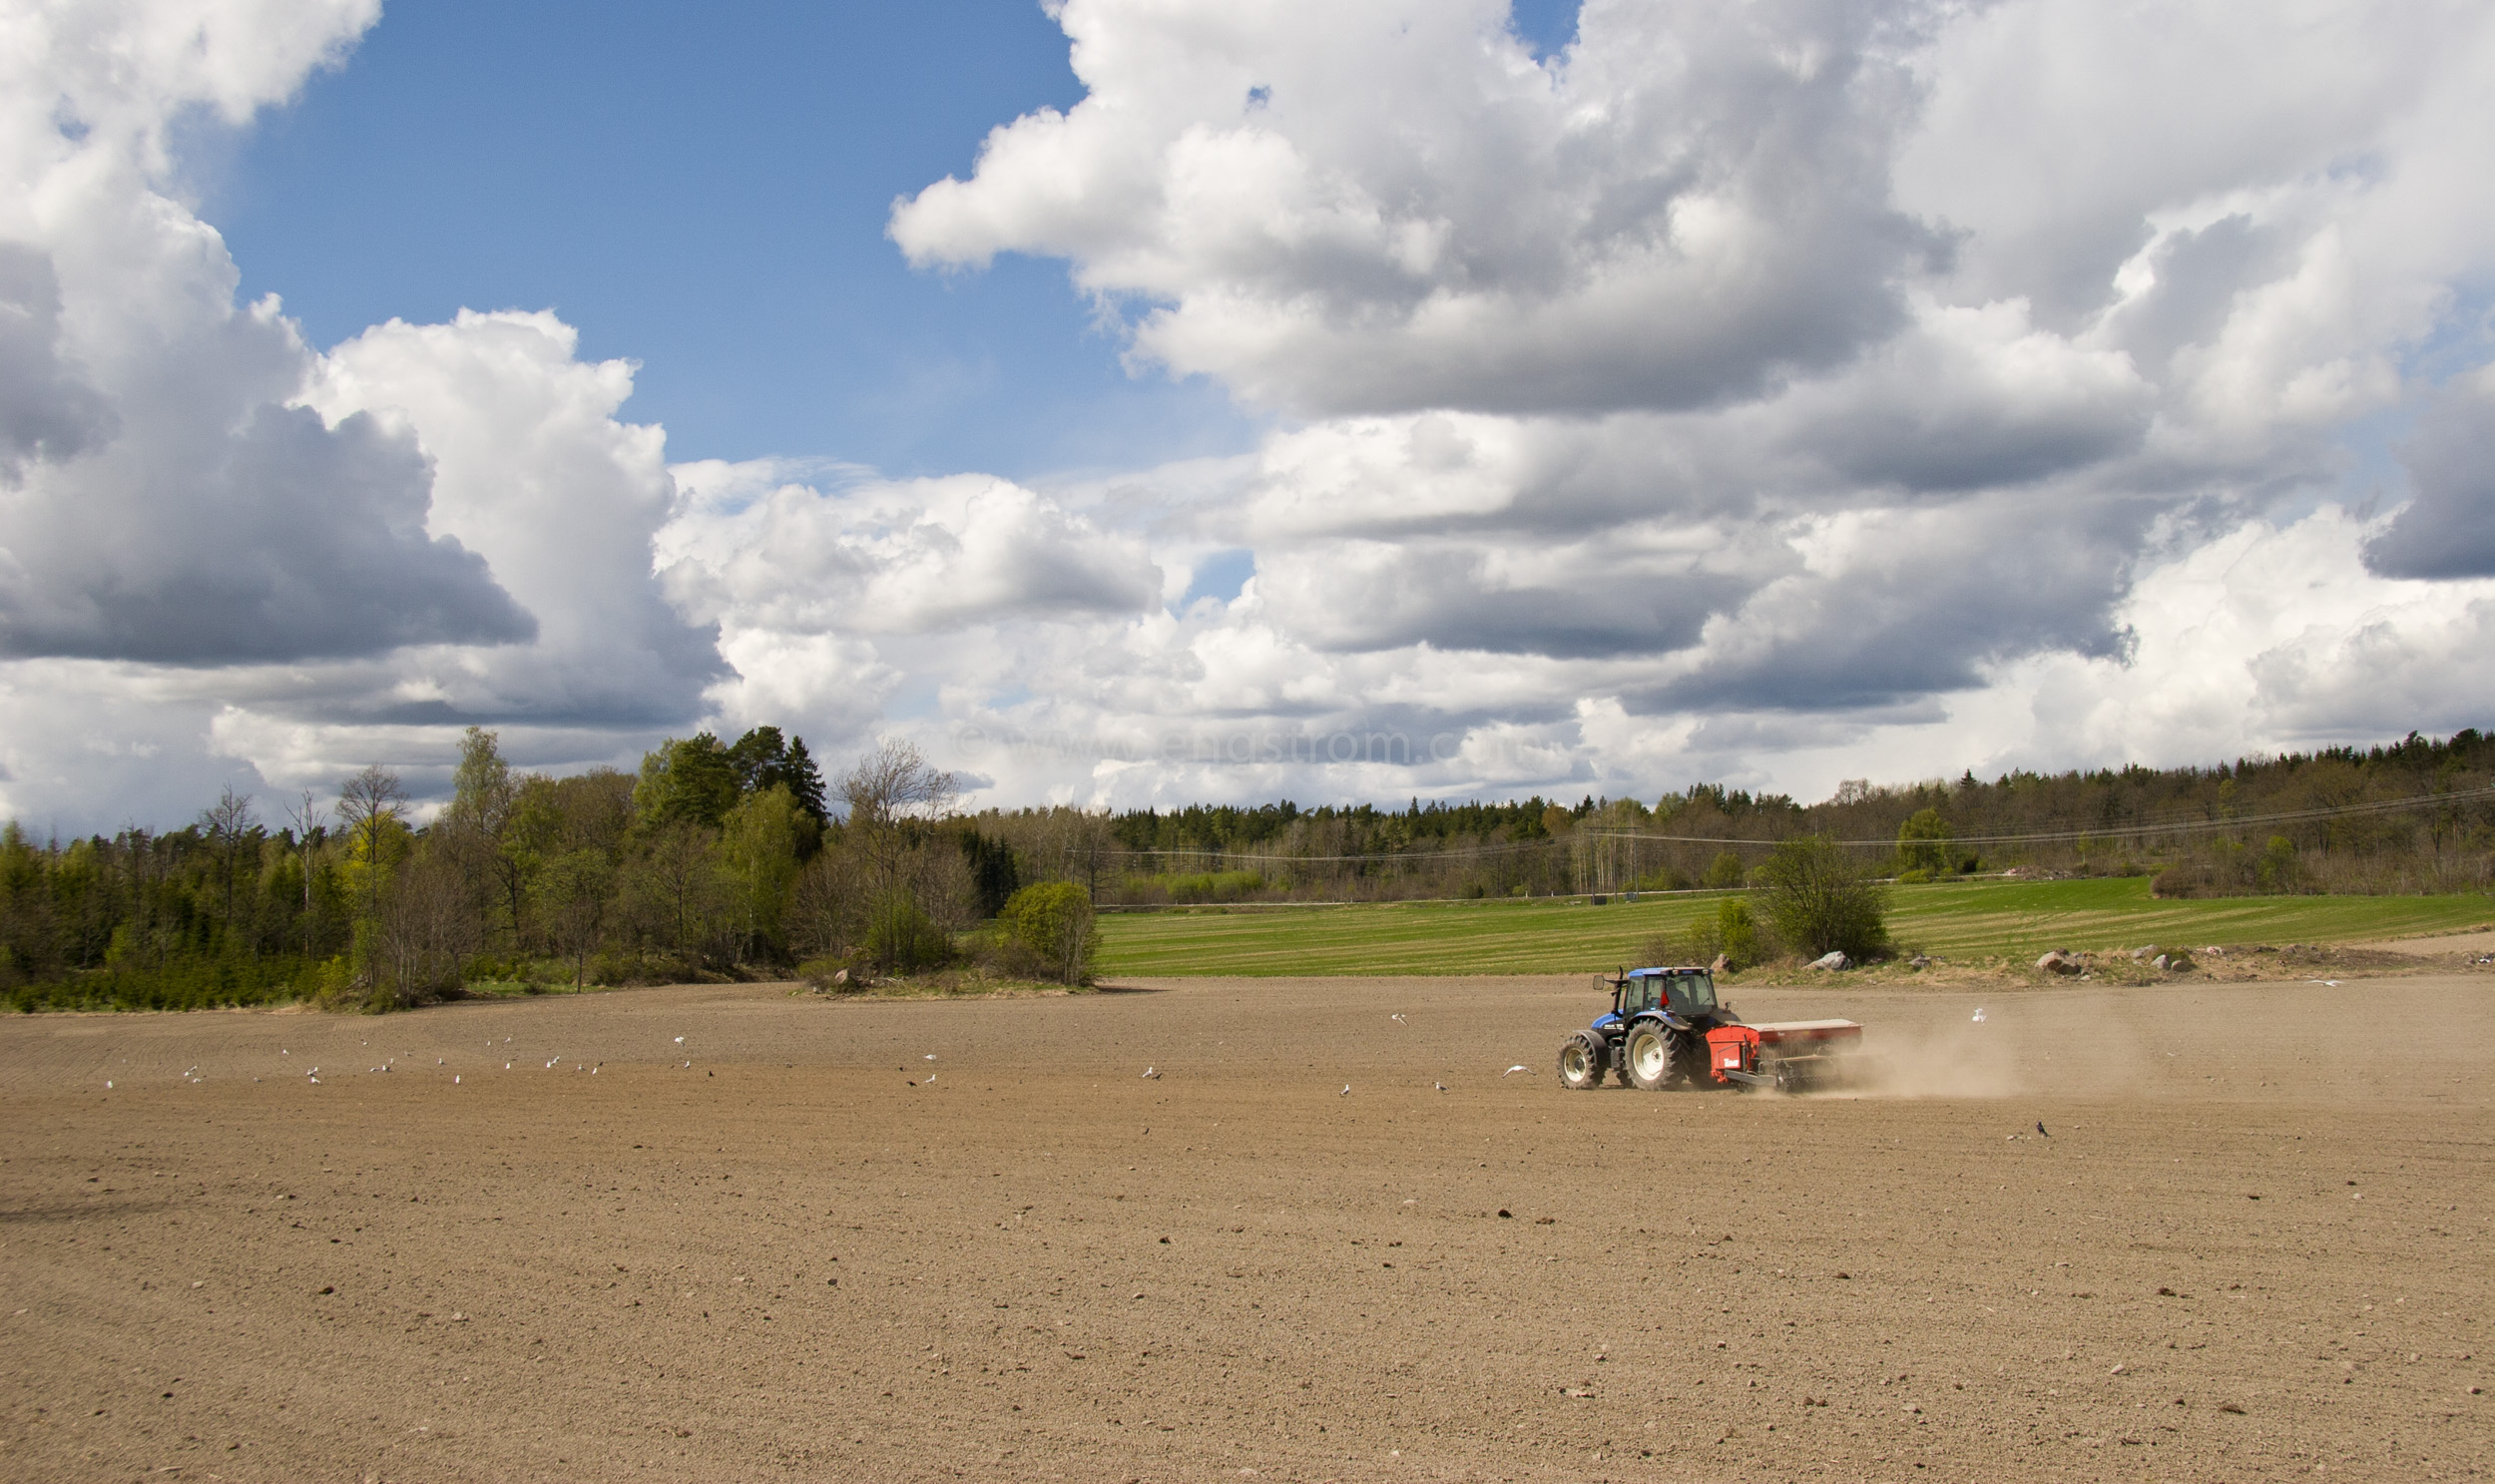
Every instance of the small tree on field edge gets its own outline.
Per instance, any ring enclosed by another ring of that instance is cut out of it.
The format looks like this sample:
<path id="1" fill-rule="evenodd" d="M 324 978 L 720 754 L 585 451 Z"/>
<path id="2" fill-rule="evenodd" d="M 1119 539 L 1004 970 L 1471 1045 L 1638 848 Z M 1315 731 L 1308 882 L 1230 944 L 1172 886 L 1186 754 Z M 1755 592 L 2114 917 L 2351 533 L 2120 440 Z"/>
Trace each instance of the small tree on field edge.
<path id="1" fill-rule="evenodd" d="M 1079 882 L 1061 881 L 1030 885 L 1015 892 L 1000 915 L 1017 943 L 1034 955 L 1046 976 L 1070 985 L 1090 982 L 1099 956 L 1095 913 L 1090 894 Z"/>
<path id="2" fill-rule="evenodd" d="M 1858 959 L 1873 957 L 1888 945 L 1884 919 L 1888 897 L 1863 865 L 1827 836 L 1809 834 L 1779 842 L 1758 872 L 1758 884 L 1763 890 L 1767 917 L 1780 941 L 1812 958 L 1836 950 Z"/>

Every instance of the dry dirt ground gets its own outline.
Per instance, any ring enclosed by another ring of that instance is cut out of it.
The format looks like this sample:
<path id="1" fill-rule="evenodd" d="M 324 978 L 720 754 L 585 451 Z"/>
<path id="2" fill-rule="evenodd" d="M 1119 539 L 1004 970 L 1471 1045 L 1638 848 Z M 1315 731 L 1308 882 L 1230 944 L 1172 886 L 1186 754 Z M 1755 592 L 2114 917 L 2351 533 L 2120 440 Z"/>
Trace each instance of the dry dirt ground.
<path id="1" fill-rule="evenodd" d="M 1556 1044 L 1596 1009 L 1584 980 L 1177 981 L 1084 998 L 882 1004 L 792 998 L 772 986 L 675 988 L 440 1008 L 381 1020 L 277 1013 L 13 1017 L 0 1026 L 0 1473 L 11 1479 L 490 1480 L 2399 1479 L 2486 1477 L 2495 1463 L 2490 1081 L 2495 986 L 2484 975 L 2318 984 L 1747 991 L 1749 1019 L 1848 1014 L 1866 1022 L 1886 1068 L 1866 1095 L 1804 1098 L 1559 1090 Z"/>

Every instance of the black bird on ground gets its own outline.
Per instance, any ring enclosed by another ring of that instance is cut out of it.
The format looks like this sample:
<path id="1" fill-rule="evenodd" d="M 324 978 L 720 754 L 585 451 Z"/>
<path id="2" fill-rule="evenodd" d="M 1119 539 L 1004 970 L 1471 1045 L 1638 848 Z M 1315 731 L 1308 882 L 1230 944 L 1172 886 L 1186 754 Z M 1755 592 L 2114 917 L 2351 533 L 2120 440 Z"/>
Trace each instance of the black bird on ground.
<path id="1" fill-rule="evenodd" d="M 2036 1130 L 2040 1136 L 2051 1137 L 2040 1119 L 2036 1124 Z"/>

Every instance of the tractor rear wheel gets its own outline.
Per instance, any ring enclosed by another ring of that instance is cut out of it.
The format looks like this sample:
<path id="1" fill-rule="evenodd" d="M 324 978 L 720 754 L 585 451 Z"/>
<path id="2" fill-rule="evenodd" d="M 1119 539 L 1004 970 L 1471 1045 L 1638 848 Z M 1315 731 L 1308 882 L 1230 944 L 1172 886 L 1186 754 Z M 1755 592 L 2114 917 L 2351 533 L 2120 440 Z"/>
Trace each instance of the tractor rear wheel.
<path id="1" fill-rule="evenodd" d="M 1625 1047 L 1624 1073 L 1633 1087 L 1651 1091 L 1689 1084 L 1694 1040 L 1688 1033 L 1651 1021 L 1641 1023 L 1631 1030 Z"/>
<path id="2" fill-rule="evenodd" d="M 1559 1076 L 1564 1087 L 1573 1090 L 1596 1090 L 1602 1085 L 1608 1061 L 1603 1042 L 1590 1031 L 1580 1031 L 1572 1035 L 1563 1045 L 1559 1054 Z"/>

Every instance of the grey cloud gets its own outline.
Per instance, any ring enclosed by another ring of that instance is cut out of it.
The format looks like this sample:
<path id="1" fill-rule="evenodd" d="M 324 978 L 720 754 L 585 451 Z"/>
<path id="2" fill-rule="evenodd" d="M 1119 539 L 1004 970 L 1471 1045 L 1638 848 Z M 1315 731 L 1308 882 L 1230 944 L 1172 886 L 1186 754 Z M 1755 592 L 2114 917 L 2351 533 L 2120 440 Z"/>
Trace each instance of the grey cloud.
<path id="1" fill-rule="evenodd" d="M 1624 700 L 1637 713 L 1675 712 L 1714 707 L 1831 713 L 1890 707 L 1982 684 L 1982 665 L 2056 649 L 2112 658 L 2126 655 L 2130 641 L 2110 620 L 2131 579 L 2131 562 L 2147 512 L 2127 503 L 2039 511 L 2027 503 L 2000 500 L 1935 521 L 1908 522 L 1879 534 L 1877 546 L 1839 573 L 1801 575 L 1766 587 L 1724 625 L 1703 662 L 1684 678 L 1633 690 Z"/>
<path id="2" fill-rule="evenodd" d="M 330 429 L 314 411 L 262 405 L 220 447 L 153 450 L 159 458 L 118 448 L 48 486 L 10 521 L 4 536 L 16 569 L 0 577 L 0 652 L 17 657 L 83 657 L 196 666 L 361 656 L 424 643 L 506 643 L 533 638 L 537 624 L 494 581 L 481 557 L 424 530 L 432 474 L 411 440 L 358 413 Z"/>
<path id="3" fill-rule="evenodd" d="M 1812 438 L 1840 474 L 1864 484 L 1896 486 L 1914 492 L 1951 493 L 2029 483 L 2118 454 L 2136 442 L 2149 423 L 2145 410 L 2110 409 L 2110 415 L 2094 418 L 2015 420 L 1950 417 L 1946 409 L 1902 410 L 1894 417 L 1834 423 L 1815 430 Z"/>
<path id="4" fill-rule="evenodd" d="M 1737 605 L 1752 584 L 1721 573 L 1592 551 L 1540 553 L 1534 566 L 1548 576 L 1517 577 L 1494 571 L 1492 552 L 1482 546 L 1444 542 L 1283 556 L 1256 578 L 1260 610 L 1318 648 L 1338 652 L 1375 651 L 1426 643 L 1443 650 L 1470 650 L 1574 659 L 1669 653 L 1695 645 L 1709 616 Z"/>
<path id="5" fill-rule="evenodd" d="M 2225 218 L 2199 231 L 2178 231 L 2161 244 L 2151 262 L 2156 278 L 2154 286 L 2112 315 L 2108 329 L 2147 374 L 2163 375 L 2180 348 L 2212 341 L 2226 325 L 2239 291 L 2270 280 L 2291 265 L 2297 244 L 2278 227 L 2257 225 L 2241 214 Z"/>
<path id="6" fill-rule="evenodd" d="M 60 353 L 61 294 L 50 255 L 25 245 L 0 243 L 0 480 L 14 482 L 32 460 L 59 462 L 103 444 L 118 430 L 118 420 L 109 402 L 65 365 Z"/>
<path id="7" fill-rule="evenodd" d="M 1765 409 L 1765 420 L 1783 425 L 1782 442 L 1819 458 L 1852 503 L 1869 503 L 1863 488 L 1889 487 L 1911 494 L 1951 494 L 2024 485 L 2121 456 L 2137 447 L 2152 423 L 2153 393 L 2116 357 L 2079 354 L 2057 339 L 2029 335 L 2020 345 L 1989 344 L 1977 353 L 1918 334 L 1888 347 L 1857 375 L 1826 389 L 1803 388 L 1785 406 Z M 2013 381 L 1997 362 L 2016 366 L 2025 379 Z"/>
<path id="8" fill-rule="evenodd" d="M 1742 759 L 1808 748 L 1834 748 L 1858 742 L 1879 727 L 1925 723 L 1941 720 L 1943 709 L 1929 697 L 1898 706 L 1865 708 L 1833 715 L 1815 715 L 1786 712 L 1725 712 L 1705 714 L 1691 731 L 1688 747 L 1695 756 L 1729 761 L 1738 768 Z M 1711 775 L 1703 766 L 1692 774 L 1701 780 Z"/>
<path id="9" fill-rule="evenodd" d="M 2448 389 L 2420 420 L 2417 431 L 2401 453 L 2416 492 L 2412 501 L 2364 551 L 2367 568 L 2382 576 L 2441 579 L 2495 576 L 2495 388 L 2482 373 L 2474 382 Z"/>

